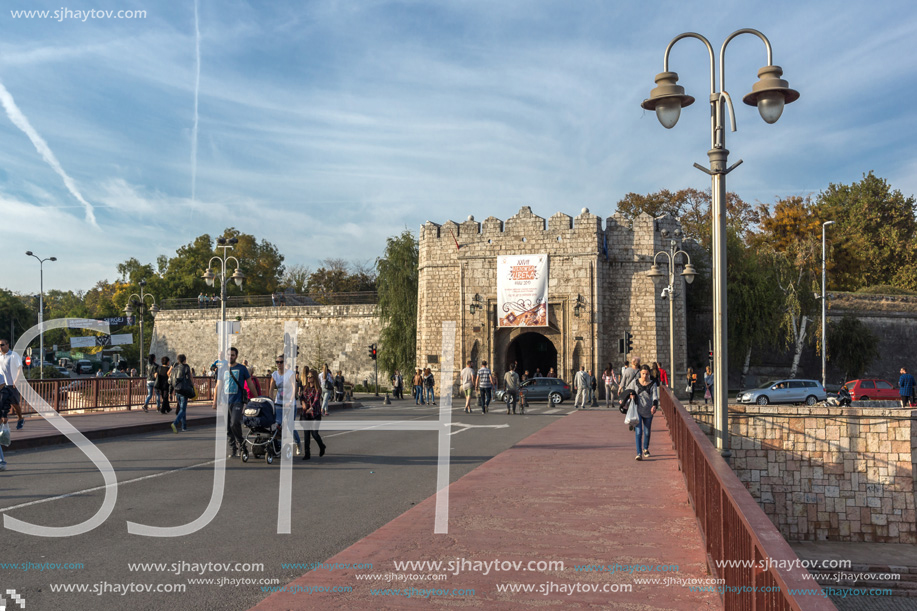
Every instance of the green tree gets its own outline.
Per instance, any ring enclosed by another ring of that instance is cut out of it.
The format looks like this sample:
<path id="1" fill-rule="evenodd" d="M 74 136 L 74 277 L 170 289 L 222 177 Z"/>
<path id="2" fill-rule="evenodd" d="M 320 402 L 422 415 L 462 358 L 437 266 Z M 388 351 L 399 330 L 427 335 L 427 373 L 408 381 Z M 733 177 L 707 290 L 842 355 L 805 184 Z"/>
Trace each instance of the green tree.
<path id="1" fill-rule="evenodd" d="M 378 354 L 379 368 L 391 375 L 397 368 L 403 372 L 412 371 L 416 359 L 418 271 L 419 248 L 417 239 L 407 228 L 398 236 L 388 238 L 383 256 L 376 260 L 379 317 L 382 323 L 380 338 L 381 348 Z"/>
<path id="2" fill-rule="evenodd" d="M 892 284 L 906 288 L 917 288 L 917 273 L 914 269 L 914 242 L 917 237 L 917 205 L 913 196 L 907 198 L 898 190 L 893 190 L 886 180 L 875 176 L 871 170 L 861 181 L 849 185 L 832 184 L 816 198 L 816 215 L 821 219 L 835 221 L 837 227 L 830 229 L 832 246 L 839 244 L 856 255 L 859 264 L 856 269 L 841 268 L 839 273 L 832 274 L 832 287 L 839 281 L 849 290 L 856 290 L 864 286 Z"/>
<path id="3" fill-rule="evenodd" d="M 312 273 L 311 268 L 302 264 L 294 264 L 286 268 L 281 284 L 283 289 L 293 289 L 296 294 L 303 294 L 307 292 L 308 281 Z"/>
<path id="4" fill-rule="evenodd" d="M 863 375 L 873 360 L 879 356 L 878 345 L 878 338 L 864 323 L 857 318 L 848 314 L 839 321 L 830 323 L 827 328 L 828 344 L 827 359 L 836 367 L 844 372 L 844 380 L 855 379 Z"/>
<path id="5" fill-rule="evenodd" d="M 376 291 L 376 277 L 372 270 L 358 264 L 353 264 L 341 259 L 332 258 L 323 260 L 319 269 L 309 275 L 307 287 L 307 293 L 322 295 L 337 293 Z"/>

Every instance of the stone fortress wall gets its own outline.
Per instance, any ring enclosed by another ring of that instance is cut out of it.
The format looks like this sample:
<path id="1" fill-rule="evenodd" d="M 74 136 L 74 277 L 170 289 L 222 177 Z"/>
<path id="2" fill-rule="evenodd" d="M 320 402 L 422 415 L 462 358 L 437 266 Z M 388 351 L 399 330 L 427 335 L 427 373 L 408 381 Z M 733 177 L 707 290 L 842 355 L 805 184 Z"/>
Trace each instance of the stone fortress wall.
<path id="1" fill-rule="evenodd" d="M 334 372 L 341 370 L 349 382 L 361 383 L 364 379 L 373 381 L 374 362 L 369 356 L 369 344 L 378 343 L 380 325 L 375 305 L 338 305 L 332 306 L 260 307 L 227 309 L 227 321 L 241 320 L 240 334 L 231 336 L 231 345 L 238 347 L 240 361 L 247 360 L 260 376 L 275 368 L 275 357 L 283 352 L 283 338 L 285 322 L 298 322 L 296 343 L 300 348 L 297 366 L 327 363 Z M 218 352 L 216 324 L 220 319 L 220 308 L 209 309 L 167 310 L 159 312 L 156 316 L 150 352 L 160 357 L 168 355 L 173 362 L 177 354 L 185 354 L 189 365 L 195 368 L 198 375 L 206 375 Z M 388 377 L 380 371 L 380 385 Z"/>
<path id="2" fill-rule="evenodd" d="M 625 356 L 619 353 L 618 339 L 628 330 L 634 335 L 634 354 L 646 361 L 662 360 L 668 369 L 669 327 L 668 302 L 660 298 L 661 289 L 647 275 L 654 253 L 667 248 L 674 231 L 681 225 L 668 215 L 655 219 L 644 213 L 632 221 L 617 214 L 604 220 L 584 209 L 575 218 L 559 212 L 546 220 L 525 207 L 504 222 L 492 216 L 479 223 L 471 217 L 463 223 L 449 221 L 441 225 L 431 222 L 422 225 L 419 242 L 419 280 L 417 358 L 419 368 L 427 366 L 439 373 L 443 322 L 455 320 L 458 331 L 453 365 L 453 391 L 457 392 L 457 374 L 470 357 L 478 366 L 486 359 L 500 380 L 505 369 L 508 350 L 518 338 L 532 331 L 548 339 L 556 352 L 559 376 L 571 382 L 573 372 L 582 364 L 599 376 L 609 361 L 619 369 Z M 549 257 L 549 327 L 497 328 L 497 256 L 546 253 Z M 685 337 L 684 282 L 678 276 L 675 325 L 677 372 L 685 370 Z M 484 307 L 471 314 L 471 303 L 480 303 Z M 435 375 L 438 387 L 443 382 Z"/>

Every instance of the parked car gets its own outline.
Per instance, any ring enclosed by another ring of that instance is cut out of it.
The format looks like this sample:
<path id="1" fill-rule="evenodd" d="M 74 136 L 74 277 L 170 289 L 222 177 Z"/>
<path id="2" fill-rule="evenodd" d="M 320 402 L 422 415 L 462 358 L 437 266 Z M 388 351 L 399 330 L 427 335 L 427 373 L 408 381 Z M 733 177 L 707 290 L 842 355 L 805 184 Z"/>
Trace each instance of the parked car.
<path id="1" fill-rule="evenodd" d="M 824 387 L 817 380 L 793 379 L 786 379 L 769 382 L 756 389 L 740 392 L 737 396 L 738 403 L 754 403 L 760 405 L 767 405 L 771 403 L 804 403 L 808 405 L 814 405 L 819 401 L 826 401 L 827 393 Z"/>
<path id="2" fill-rule="evenodd" d="M 561 379 L 557 378 L 534 378 L 523 382 L 521 388 L 527 402 L 548 401 L 554 405 L 558 405 L 572 397 L 570 386 Z M 495 397 L 497 401 L 503 401 L 504 397 L 504 390 L 496 390 Z"/>
<path id="3" fill-rule="evenodd" d="M 65 367 L 58 366 L 57 368 L 56 366 L 57 371 L 64 377 L 68 378 L 71 377 L 71 373 L 70 370 Z"/>
<path id="4" fill-rule="evenodd" d="M 883 400 L 899 400 L 899 389 L 884 379 L 858 379 L 847 382 L 845 386 L 850 393 L 852 401 Z"/>
<path id="5" fill-rule="evenodd" d="M 86 359 L 82 359 L 76 362 L 75 369 L 75 373 L 80 374 L 89 374 L 93 372 L 93 367 L 92 362 Z"/>

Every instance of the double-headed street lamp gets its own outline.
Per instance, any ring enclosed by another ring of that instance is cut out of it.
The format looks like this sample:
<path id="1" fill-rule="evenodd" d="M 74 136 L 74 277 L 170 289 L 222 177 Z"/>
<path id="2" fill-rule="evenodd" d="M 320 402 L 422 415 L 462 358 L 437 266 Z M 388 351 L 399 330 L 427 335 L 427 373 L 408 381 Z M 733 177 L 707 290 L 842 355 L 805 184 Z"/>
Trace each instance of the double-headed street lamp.
<path id="1" fill-rule="evenodd" d="M 26 251 L 25 254 L 35 258 L 40 262 L 40 283 L 39 306 L 40 348 L 39 369 L 41 370 L 44 366 L 45 357 L 43 339 L 44 341 L 43 316 L 43 263 L 46 261 L 57 261 L 56 257 L 51 257 L 43 259 L 40 258 L 31 251 Z"/>
<path id="2" fill-rule="evenodd" d="M 148 360 L 144 352 L 144 337 L 143 324 L 144 314 L 148 310 L 154 317 L 159 310 L 155 302 L 155 297 L 149 293 L 145 293 L 144 289 L 147 283 L 145 279 L 139 281 L 140 290 L 140 294 L 132 294 L 128 297 L 128 301 L 124 309 L 125 314 L 129 316 L 133 314 L 136 308 L 139 317 L 140 335 L 140 340 L 139 357 L 141 361 L 141 374 L 146 377 L 146 368 Z M 146 301 L 147 296 L 151 299 L 151 304 L 148 308 Z"/>
<path id="3" fill-rule="evenodd" d="M 787 82 L 781 79 L 783 69 L 772 64 L 772 50 L 768 39 L 759 31 L 752 29 L 740 29 L 730 35 L 723 44 L 719 53 L 720 89 L 716 87 L 714 50 L 708 40 L 700 34 L 690 32 L 681 34 L 673 39 L 665 49 L 663 71 L 654 78 L 657 85 L 641 106 L 647 110 L 655 110 L 658 118 L 664 127 L 671 128 L 677 123 L 681 108 L 693 104 L 694 98 L 685 94 L 684 88 L 676 84 L 678 77 L 677 73 L 668 71 L 669 55 L 674 44 L 684 38 L 695 38 L 704 43 L 709 53 L 710 65 L 711 148 L 708 152 L 710 170 L 695 163 L 696 167 L 712 177 L 714 320 L 714 338 L 713 343 L 715 424 L 717 448 L 724 457 L 729 457 L 728 423 L 727 368 L 726 233 L 726 193 L 725 176 L 743 161 L 727 167 L 728 151 L 725 146 L 725 114 L 728 107 L 731 127 L 735 132 L 735 121 L 733 103 L 725 87 L 725 50 L 730 41 L 741 34 L 757 35 L 765 45 L 767 53 L 767 65 L 758 71 L 759 80 L 743 99 L 746 104 L 757 107 L 762 118 L 769 124 L 778 121 L 785 105 L 798 99 L 799 93 L 789 88 Z"/>
<path id="4" fill-rule="evenodd" d="M 213 256 L 208 264 L 208 267 L 202 277 L 206 282 L 208 286 L 213 286 L 215 280 L 219 277 L 221 292 L 221 298 L 220 302 L 221 310 L 221 321 L 225 327 L 226 315 L 226 311 L 225 307 L 226 299 L 226 284 L 229 279 L 235 281 L 236 285 L 241 287 L 245 276 L 240 269 L 240 264 L 237 258 L 227 254 L 227 250 L 232 249 L 238 242 L 238 238 L 221 238 L 216 239 L 217 247 L 223 250 L 222 255 Z M 227 278 L 227 264 L 229 260 L 235 261 L 236 266 L 235 270 L 229 278 Z M 219 271 L 215 274 L 211 268 L 215 259 L 220 264 Z M 224 337 L 224 333 L 221 329 L 220 337 Z M 221 346 L 221 352 L 225 347 Z"/>
<path id="5" fill-rule="evenodd" d="M 826 226 L 836 222 L 832 221 L 827 221 L 822 224 L 822 287 L 821 291 L 822 313 L 822 386 L 825 387 L 826 381 L 826 351 L 827 347 L 826 340 L 826 245 Z"/>
<path id="6" fill-rule="evenodd" d="M 687 260 L 681 275 L 688 284 L 692 283 L 696 275 L 696 271 L 690 260 L 689 254 L 678 248 L 679 244 L 676 240 L 682 237 L 682 230 L 675 230 L 674 237 L 670 242 L 670 251 L 661 250 L 654 255 L 653 263 L 647 275 L 655 280 L 663 278 L 667 275 L 662 271 L 656 261 L 660 255 L 665 255 L 668 259 L 668 285 L 663 288 L 661 297 L 669 301 L 669 323 L 670 372 L 668 378 L 670 390 L 674 388 L 675 368 L 674 327 L 674 300 L 676 295 L 675 278 L 675 265 L 677 256 L 681 255 Z M 668 231 L 663 229 L 663 236 L 666 237 Z"/>

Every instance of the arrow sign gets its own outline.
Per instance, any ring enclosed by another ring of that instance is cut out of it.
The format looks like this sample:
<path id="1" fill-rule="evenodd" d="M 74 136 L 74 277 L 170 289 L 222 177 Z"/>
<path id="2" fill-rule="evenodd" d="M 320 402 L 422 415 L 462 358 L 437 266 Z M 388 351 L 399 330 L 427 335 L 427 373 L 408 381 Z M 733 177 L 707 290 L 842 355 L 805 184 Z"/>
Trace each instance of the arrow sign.
<path id="1" fill-rule="evenodd" d="M 457 422 L 452 422 L 448 425 L 463 427 L 460 429 L 449 433 L 450 436 L 463 432 L 472 428 L 491 428 L 495 429 L 510 428 L 508 423 L 497 425 L 476 425 L 468 424 Z"/>

